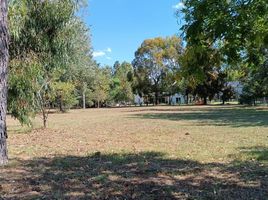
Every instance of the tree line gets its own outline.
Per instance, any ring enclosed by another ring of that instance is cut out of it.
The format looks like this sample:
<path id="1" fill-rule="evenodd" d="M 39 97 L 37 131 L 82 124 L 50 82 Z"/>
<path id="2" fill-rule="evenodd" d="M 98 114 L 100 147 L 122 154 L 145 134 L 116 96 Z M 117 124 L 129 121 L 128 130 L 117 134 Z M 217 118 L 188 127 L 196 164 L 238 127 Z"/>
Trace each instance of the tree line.
<path id="1" fill-rule="evenodd" d="M 135 52 L 135 57 L 132 63 L 118 61 L 112 66 L 101 66 L 93 59 L 90 30 L 85 23 L 77 13 L 86 3 L 82 0 L 60 0 L 54 1 L 16 0 L 0 0 L 1 9 L 0 34 L 1 42 L 0 81 L 0 164 L 6 163 L 7 159 L 6 141 L 7 137 L 6 126 L 6 115 L 7 111 L 23 124 L 31 125 L 31 119 L 40 113 L 43 119 L 43 126 L 46 127 L 50 109 L 57 109 L 62 112 L 74 107 L 80 108 L 109 106 L 109 105 L 133 103 L 133 94 L 138 94 L 146 99 L 147 103 L 159 104 L 160 99 L 163 95 L 170 96 L 178 92 L 186 96 L 187 104 L 189 95 L 203 99 L 204 104 L 218 95 L 224 102 L 232 97 L 234 93 L 233 89 L 228 83 L 234 81 L 240 82 L 243 86 L 243 92 L 240 98 L 241 103 L 253 104 L 257 98 L 268 97 L 268 6 L 266 0 L 237 0 L 233 1 L 203 0 L 183 0 L 184 8 L 177 11 L 177 17 L 183 16 L 185 23 L 181 29 L 183 34 L 163 38 L 159 37 L 145 40 Z"/>

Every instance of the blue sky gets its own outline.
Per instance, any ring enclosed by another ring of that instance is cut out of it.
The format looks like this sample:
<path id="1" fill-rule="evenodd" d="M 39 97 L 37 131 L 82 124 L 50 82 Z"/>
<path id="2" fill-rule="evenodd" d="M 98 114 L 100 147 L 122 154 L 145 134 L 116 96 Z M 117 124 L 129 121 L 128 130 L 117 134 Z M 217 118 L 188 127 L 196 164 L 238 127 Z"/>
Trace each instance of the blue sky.
<path id="1" fill-rule="evenodd" d="M 83 17 L 89 27 L 90 26 L 92 37 L 92 42 L 94 50 L 94 58 L 103 65 L 113 65 L 116 60 L 132 62 L 134 54 L 137 49 L 144 40 L 149 38 L 170 36 L 179 33 L 179 31 L 181 20 L 176 18 L 175 15 L 176 8 L 180 8 L 184 5 L 178 1 L 180 0 L 88 0 L 88 7 L 84 12 Z"/>

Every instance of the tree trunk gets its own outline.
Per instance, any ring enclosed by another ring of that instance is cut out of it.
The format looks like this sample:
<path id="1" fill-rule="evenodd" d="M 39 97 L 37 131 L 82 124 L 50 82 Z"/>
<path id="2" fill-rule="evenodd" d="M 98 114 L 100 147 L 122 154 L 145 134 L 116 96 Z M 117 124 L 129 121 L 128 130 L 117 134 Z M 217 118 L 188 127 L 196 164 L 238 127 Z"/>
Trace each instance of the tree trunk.
<path id="1" fill-rule="evenodd" d="M 63 112 L 64 112 L 63 106 L 62 95 L 60 95 L 59 102 L 60 111 Z"/>
<path id="2" fill-rule="evenodd" d="M 86 98 L 84 90 L 82 95 L 83 97 L 83 109 L 86 109 Z"/>
<path id="3" fill-rule="evenodd" d="M 204 97 L 204 105 L 207 105 L 207 97 Z"/>
<path id="4" fill-rule="evenodd" d="M 87 83 L 83 82 L 82 93 L 82 100 L 83 106 L 82 104 L 84 110 L 85 108 L 86 110 L 86 95 L 87 87 Z"/>
<path id="5" fill-rule="evenodd" d="M 47 128 L 47 120 L 48 116 L 46 112 L 46 110 L 44 107 L 42 111 L 43 119 L 43 128 Z"/>
<path id="6" fill-rule="evenodd" d="M 6 122 L 7 102 L 7 68 L 9 55 L 8 52 L 8 39 L 7 16 L 7 0 L 0 0 L 0 165 L 4 165 L 8 162 L 7 145 L 7 133 Z"/>
<path id="7" fill-rule="evenodd" d="M 100 108 L 100 101 L 98 99 L 97 103 L 97 107 Z"/>
<path id="8" fill-rule="evenodd" d="M 156 92 L 155 95 L 155 105 L 157 106 L 159 104 L 158 99 L 159 95 L 158 97 L 158 92 Z"/>

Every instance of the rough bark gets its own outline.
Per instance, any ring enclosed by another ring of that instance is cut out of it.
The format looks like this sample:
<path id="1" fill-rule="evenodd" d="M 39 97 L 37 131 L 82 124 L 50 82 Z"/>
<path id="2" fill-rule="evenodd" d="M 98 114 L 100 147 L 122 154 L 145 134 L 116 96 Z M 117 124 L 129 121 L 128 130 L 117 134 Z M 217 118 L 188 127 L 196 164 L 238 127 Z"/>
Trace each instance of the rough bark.
<path id="1" fill-rule="evenodd" d="M 8 52 L 8 43 L 9 35 L 8 37 L 7 18 L 7 0 L 0 0 L 0 165 L 2 165 L 6 164 L 8 160 L 7 147 L 7 133 L 6 122 L 7 102 L 7 68 L 9 55 Z"/>

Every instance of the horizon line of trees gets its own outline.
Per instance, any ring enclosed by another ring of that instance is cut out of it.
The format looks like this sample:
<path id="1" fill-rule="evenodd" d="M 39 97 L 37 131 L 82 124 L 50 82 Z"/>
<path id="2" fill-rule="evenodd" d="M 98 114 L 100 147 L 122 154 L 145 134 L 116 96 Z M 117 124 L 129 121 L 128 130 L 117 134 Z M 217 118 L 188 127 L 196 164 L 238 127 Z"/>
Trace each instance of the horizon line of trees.
<path id="1" fill-rule="evenodd" d="M 160 37 L 144 40 L 135 53 L 135 57 L 132 63 L 125 62 L 121 63 L 115 62 L 114 66 L 101 66 L 93 59 L 90 31 L 81 18 L 75 14 L 86 4 L 84 0 L 46 1 L 23 0 L 21 1 L 12 0 L 8 3 L 9 9 L 8 15 L 10 38 L 9 52 L 10 56 L 8 88 L 8 111 L 23 124 L 31 125 L 31 119 L 40 112 L 42 113 L 44 127 L 46 127 L 49 110 L 57 107 L 62 113 L 71 108 L 101 107 L 111 105 L 132 103 L 134 94 L 151 99 L 151 103 L 158 105 L 162 95 L 170 96 L 176 93 L 180 93 L 186 96 L 186 103 L 188 103 L 189 95 L 203 99 L 204 104 L 216 97 L 220 98 L 223 103 L 234 96 L 234 89 L 228 82 L 237 81 L 243 83 L 243 93 L 240 98 L 241 102 L 250 104 L 254 103 L 256 98 L 267 97 L 267 31 L 266 22 L 260 19 L 267 19 L 267 7 L 264 1 L 259 0 L 255 2 L 224 2 L 218 3 L 213 0 L 188 0 L 184 1 L 185 8 L 178 10 L 178 17 L 183 12 L 186 24 L 180 29 L 184 33 L 180 36 Z M 246 11 L 254 12 L 254 18 L 247 15 Z"/>
<path id="2" fill-rule="evenodd" d="M 7 148 L 6 115 L 7 111 L 23 124 L 31 125 L 31 119 L 41 112 L 44 127 L 46 128 L 50 109 L 58 108 L 62 113 L 73 107 L 85 108 L 106 106 L 119 103 L 126 104 L 133 101 L 133 95 L 147 96 L 154 100 L 153 104 L 159 104 L 159 100 L 162 94 L 169 95 L 179 92 L 187 96 L 191 95 L 201 97 L 205 105 L 210 100 L 220 93 L 223 103 L 233 96 L 233 89 L 228 83 L 232 81 L 238 81 L 243 84 L 242 103 L 253 104 L 257 98 L 263 98 L 268 96 L 268 5 L 266 0 L 221 1 L 215 0 L 183 0 L 184 8 L 177 12 L 179 18 L 183 14 L 185 22 L 181 29 L 183 33 L 181 36 L 159 37 L 144 40 L 135 53 L 135 57 L 132 63 L 124 62 L 116 62 L 113 67 L 109 66 L 101 66 L 93 59 L 90 30 L 85 23 L 77 14 L 82 7 L 86 5 L 84 0 L 59 0 L 55 1 L 45 0 L 40 1 L 32 0 L 2 0 L 0 5 L 2 11 L 0 25 L 1 30 L 0 85 L 0 165 L 7 162 Z"/>

